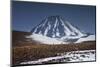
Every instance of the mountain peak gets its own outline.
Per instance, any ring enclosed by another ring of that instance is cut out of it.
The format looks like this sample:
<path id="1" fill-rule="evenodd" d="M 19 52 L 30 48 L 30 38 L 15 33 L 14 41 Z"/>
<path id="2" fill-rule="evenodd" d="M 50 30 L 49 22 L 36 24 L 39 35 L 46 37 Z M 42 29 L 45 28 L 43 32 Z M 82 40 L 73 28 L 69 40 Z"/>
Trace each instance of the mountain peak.
<path id="1" fill-rule="evenodd" d="M 79 30 L 76 26 L 74 26 L 64 18 L 62 16 L 56 15 L 55 16 L 51 16 L 47 17 L 43 20 L 42 21 L 42 22 L 35 27 L 33 28 L 31 32 L 32 32 L 32 35 L 30 36 L 28 36 L 34 40 L 38 41 L 42 43 L 49 44 L 64 44 L 68 43 L 72 42 L 70 43 L 74 42 L 75 43 L 76 42 L 77 44 L 77 40 L 79 42 L 87 40 L 89 40 L 93 39 L 93 41 L 95 37 L 93 36 L 95 35 L 88 37 L 89 35 L 82 32 L 81 32 L 80 28 Z"/>
<path id="2" fill-rule="evenodd" d="M 46 18 L 38 25 L 32 29 L 32 33 L 39 34 L 50 37 L 55 38 L 61 38 L 66 36 L 67 37 L 71 37 L 69 36 L 73 37 L 71 36 L 76 36 L 80 37 L 84 35 L 81 31 L 72 25 L 66 20 L 60 16 L 58 15 L 54 15 L 56 16 L 50 16 Z"/>

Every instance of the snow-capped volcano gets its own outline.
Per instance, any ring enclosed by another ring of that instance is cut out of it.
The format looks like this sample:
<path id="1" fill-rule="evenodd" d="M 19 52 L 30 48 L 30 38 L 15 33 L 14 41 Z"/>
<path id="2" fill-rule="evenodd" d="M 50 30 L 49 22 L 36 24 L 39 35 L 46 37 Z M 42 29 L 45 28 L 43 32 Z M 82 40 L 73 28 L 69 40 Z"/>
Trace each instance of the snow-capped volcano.
<path id="1" fill-rule="evenodd" d="M 46 18 L 41 22 L 41 23 L 34 28 L 33 28 L 31 32 L 37 34 L 39 34 L 53 38 L 60 38 L 64 36 L 70 37 L 75 36 L 76 36 L 80 37 L 85 35 L 78 29 L 71 24 L 60 16 L 51 16 Z"/>
<path id="2" fill-rule="evenodd" d="M 57 44 L 57 42 L 60 43 L 64 43 L 67 42 L 65 43 L 73 42 L 77 42 L 75 41 L 79 40 L 79 38 L 89 37 L 88 36 L 88 35 L 82 32 L 76 27 L 74 26 L 65 19 L 60 16 L 50 16 L 46 18 L 42 21 L 42 22 L 32 29 L 31 33 L 33 34 L 30 36 L 30 37 L 35 40 L 41 42 L 48 44 Z M 52 41 L 53 40 L 55 41 Z"/>

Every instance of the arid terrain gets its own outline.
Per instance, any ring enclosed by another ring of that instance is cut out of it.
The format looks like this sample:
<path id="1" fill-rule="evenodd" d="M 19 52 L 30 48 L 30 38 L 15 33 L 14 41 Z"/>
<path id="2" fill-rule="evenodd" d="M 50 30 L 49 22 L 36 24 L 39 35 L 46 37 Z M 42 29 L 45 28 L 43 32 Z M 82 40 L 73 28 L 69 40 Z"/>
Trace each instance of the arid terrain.
<path id="1" fill-rule="evenodd" d="M 12 34 L 12 58 L 13 56 L 12 61 L 12 65 L 20 65 L 22 62 L 35 61 L 42 58 L 46 58 L 50 57 L 61 56 L 61 53 L 75 51 L 91 50 L 95 50 L 96 48 L 96 43 L 95 41 L 91 41 L 79 43 L 73 44 L 75 43 L 65 44 L 55 44 L 57 45 L 53 44 L 51 45 L 45 44 L 41 44 L 34 41 L 29 40 L 28 42 L 27 38 L 24 37 L 31 34 L 27 32 L 25 32 L 13 31 Z M 52 61 L 51 63 L 53 63 Z"/>

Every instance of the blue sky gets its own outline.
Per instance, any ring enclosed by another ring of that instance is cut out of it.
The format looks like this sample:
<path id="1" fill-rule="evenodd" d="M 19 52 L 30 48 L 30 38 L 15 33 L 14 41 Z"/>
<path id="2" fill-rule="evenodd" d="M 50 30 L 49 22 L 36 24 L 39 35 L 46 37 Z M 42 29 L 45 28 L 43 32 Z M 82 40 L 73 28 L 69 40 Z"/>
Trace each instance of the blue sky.
<path id="1" fill-rule="evenodd" d="M 86 6 L 78 5 L 71 5 L 65 4 L 67 5 L 63 4 L 52 4 L 48 3 L 50 4 L 44 3 L 30 2 L 16 1 L 12 1 L 12 28 L 13 30 L 24 31 L 28 32 L 32 30 L 34 27 L 35 26 L 39 24 L 44 18 L 45 20 L 45 17 L 57 15 L 59 15 L 63 17 L 68 21 L 82 30 L 82 31 L 90 33 L 94 33 L 95 35 L 95 29 L 96 17 L 95 19 L 96 15 L 95 17 L 96 13 L 95 14 L 96 10 L 96 7 L 94 6 L 88 6 L 84 5 Z"/>

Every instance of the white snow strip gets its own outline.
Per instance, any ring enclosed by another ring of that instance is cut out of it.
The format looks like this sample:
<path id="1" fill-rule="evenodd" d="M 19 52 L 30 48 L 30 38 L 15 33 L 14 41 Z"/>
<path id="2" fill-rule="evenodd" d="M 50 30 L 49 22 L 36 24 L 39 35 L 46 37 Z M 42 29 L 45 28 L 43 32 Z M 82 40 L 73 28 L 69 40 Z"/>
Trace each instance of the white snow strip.
<path id="1" fill-rule="evenodd" d="M 80 43 L 84 41 L 95 41 L 95 35 L 91 35 L 85 38 L 81 38 L 76 42 L 74 43 Z"/>
<path id="2" fill-rule="evenodd" d="M 63 26 L 64 26 L 65 30 L 66 31 L 64 31 L 66 35 L 70 35 L 71 33 L 72 32 L 68 29 L 67 25 L 66 27 L 62 19 L 59 20 L 61 21 Z"/>
<path id="3" fill-rule="evenodd" d="M 41 31 L 39 31 L 39 34 L 41 34 Z"/>
<path id="4" fill-rule="evenodd" d="M 53 34 L 52 36 L 54 39 L 55 35 L 55 34 Z"/>
<path id="5" fill-rule="evenodd" d="M 47 22 L 47 19 L 45 19 L 44 24 L 41 26 L 44 27 Z"/>
<path id="6" fill-rule="evenodd" d="M 44 33 L 45 37 L 47 35 L 49 30 L 50 30 L 51 26 L 49 22 L 48 21 L 48 26 Z"/>
<path id="7" fill-rule="evenodd" d="M 48 24 L 49 25 L 49 30 L 51 29 L 51 25 L 50 24 Z M 49 22 L 48 22 L 49 23 Z"/>
<path id="8" fill-rule="evenodd" d="M 55 29 L 57 25 L 58 19 L 56 17 L 54 28 Z"/>
<path id="9" fill-rule="evenodd" d="M 62 53 L 59 53 L 60 56 L 53 57 L 45 58 L 40 59 L 36 61 L 31 61 L 19 63 L 22 64 L 42 64 L 44 62 L 51 62 L 49 61 L 54 62 L 76 62 L 89 61 L 95 61 L 96 60 L 95 57 L 95 50 L 85 50 L 81 51 L 74 51 Z"/>
<path id="10" fill-rule="evenodd" d="M 81 37 L 78 36 L 64 36 L 60 38 L 61 40 L 70 39 L 77 39 Z"/>
<path id="11" fill-rule="evenodd" d="M 33 33 L 35 33 L 36 32 L 38 27 L 36 27 Z"/>
<path id="12" fill-rule="evenodd" d="M 54 32 L 56 29 L 55 29 L 57 25 L 57 21 L 58 21 L 56 17 L 55 23 L 53 28 L 53 32 L 51 33 L 53 33 L 52 37 L 54 38 L 56 35 Z"/>
<path id="13" fill-rule="evenodd" d="M 23 62 L 20 64 L 41 64 L 42 62 L 46 62 L 53 59 L 59 59 L 63 57 L 60 56 L 56 56 L 58 57 L 52 57 L 40 59 L 37 61 L 35 61 Z"/>
<path id="14" fill-rule="evenodd" d="M 56 36 L 60 36 L 60 33 L 58 32 L 56 32 Z"/>
<path id="15" fill-rule="evenodd" d="M 44 33 L 44 34 L 46 37 L 49 27 L 47 27 Z"/>

